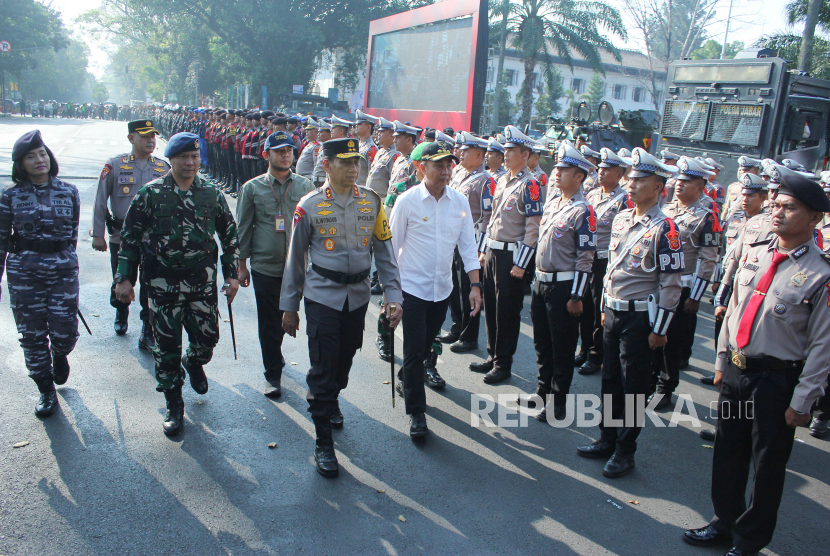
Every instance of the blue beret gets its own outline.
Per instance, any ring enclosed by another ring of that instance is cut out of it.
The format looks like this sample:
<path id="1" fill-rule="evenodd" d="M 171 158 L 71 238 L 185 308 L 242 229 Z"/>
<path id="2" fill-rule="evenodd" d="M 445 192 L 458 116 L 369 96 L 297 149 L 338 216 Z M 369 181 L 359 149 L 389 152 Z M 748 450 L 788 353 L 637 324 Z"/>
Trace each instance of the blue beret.
<path id="1" fill-rule="evenodd" d="M 182 132 L 176 134 L 171 137 L 165 149 L 164 156 L 168 158 L 168 159 L 174 157 L 183 152 L 200 151 L 200 140 L 199 136 L 188 132 Z"/>
<path id="2" fill-rule="evenodd" d="M 40 130 L 33 130 L 20 137 L 14 144 L 12 152 L 12 162 L 18 162 L 30 151 L 45 146 L 41 134 Z"/>

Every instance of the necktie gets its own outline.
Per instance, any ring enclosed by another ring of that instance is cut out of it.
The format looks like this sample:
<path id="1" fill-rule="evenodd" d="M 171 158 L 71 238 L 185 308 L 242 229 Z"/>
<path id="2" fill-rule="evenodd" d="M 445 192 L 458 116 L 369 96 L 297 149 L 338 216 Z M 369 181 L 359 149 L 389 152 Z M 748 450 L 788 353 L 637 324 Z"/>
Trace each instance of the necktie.
<path id="1" fill-rule="evenodd" d="M 786 254 L 781 254 L 774 250 L 771 264 L 758 283 L 757 288 L 753 293 L 742 316 L 738 329 L 736 339 L 738 350 L 744 347 L 750 342 L 751 329 L 758 311 L 770 286 L 779 265 L 788 258 Z"/>

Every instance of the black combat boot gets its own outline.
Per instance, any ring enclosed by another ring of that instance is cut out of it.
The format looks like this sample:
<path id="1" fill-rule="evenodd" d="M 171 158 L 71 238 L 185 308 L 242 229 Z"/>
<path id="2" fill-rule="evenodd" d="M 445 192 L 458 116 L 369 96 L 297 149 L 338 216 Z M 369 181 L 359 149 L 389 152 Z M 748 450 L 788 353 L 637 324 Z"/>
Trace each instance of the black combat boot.
<path id="1" fill-rule="evenodd" d="M 391 346 L 390 345 L 391 340 L 389 334 L 379 334 L 377 338 L 376 342 L 378 349 L 378 354 L 380 359 L 387 362 L 391 362 L 392 360 Z"/>
<path id="2" fill-rule="evenodd" d="M 330 416 L 329 420 L 330 424 L 333 429 L 342 429 L 344 425 L 344 418 L 339 406 L 339 401 L 337 401 L 335 408 Z"/>
<path id="3" fill-rule="evenodd" d="M 138 348 L 142 350 L 148 351 L 152 351 L 155 346 L 155 342 L 153 334 L 152 327 L 145 321 L 143 321 L 141 333 L 138 343 Z"/>
<path id="4" fill-rule="evenodd" d="M 44 379 L 36 380 L 37 385 L 41 395 L 36 405 L 35 411 L 35 415 L 39 417 L 47 417 L 53 414 L 58 404 L 58 399 L 53 380 L 49 377 Z"/>
<path id="5" fill-rule="evenodd" d="M 190 361 L 186 354 L 184 355 L 181 362 L 182 367 L 189 376 L 191 385 L 194 391 L 203 395 L 207 393 L 209 388 L 207 378 L 202 365 L 198 363 Z"/>
<path id="6" fill-rule="evenodd" d="M 314 454 L 314 458 L 318 473 L 325 477 L 332 478 L 339 476 L 339 468 L 333 444 L 332 429 L 329 420 L 325 418 L 319 419 L 314 420 L 316 432 L 316 446 Z"/>
<path id="7" fill-rule="evenodd" d="M 184 404 L 182 394 L 182 386 L 178 385 L 169 390 L 164 391 L 167 409 L 163 423 L 164 434 L 168 436 L 176 436 L 182 431 L 184 422 Z"/>
<path id="8" fill-rule="evenodd" d="M 68 362 L 67 355 L 59 355 L 53 353 L 53 370 L 54 384 L 61 385 L 65 384 L 67 382 L 70 372 L 70 367 Z"/>
<path id="9" fill-rule="evenodd" d="M 129 308 L 125 308 L 121 309 L 116 309 L 116 316 L 114 324 L 114 328 L 117 335 L 123 335 L 127 333 L 128 327 Z"/>

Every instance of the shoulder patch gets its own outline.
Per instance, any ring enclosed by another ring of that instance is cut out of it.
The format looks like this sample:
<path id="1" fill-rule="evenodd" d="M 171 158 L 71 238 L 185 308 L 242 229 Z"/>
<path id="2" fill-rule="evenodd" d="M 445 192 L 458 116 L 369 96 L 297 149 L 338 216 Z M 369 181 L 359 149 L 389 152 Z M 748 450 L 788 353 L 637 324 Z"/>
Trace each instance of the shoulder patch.
<path id="1" fill-rule="evenodd" d="M 829 264 L 830 264 L 830 254 L 826 253 L 821 253 L 821 256 L 823 260 Z"/>

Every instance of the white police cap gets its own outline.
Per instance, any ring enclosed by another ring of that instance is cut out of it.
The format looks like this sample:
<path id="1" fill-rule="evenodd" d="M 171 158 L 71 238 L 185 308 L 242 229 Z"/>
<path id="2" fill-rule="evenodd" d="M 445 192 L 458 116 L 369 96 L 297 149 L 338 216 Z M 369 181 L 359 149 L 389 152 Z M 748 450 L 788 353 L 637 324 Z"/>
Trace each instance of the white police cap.
<path id="1" fill-rule="evenodd" d="M 631 151 L 626 148 L 622 148 L 617 151 L 618 156 L 622 157 L 623 158 L 631 159 L 633 154 L 632 151 Z"/>
<path id="2" fill-rule="evenodd" d="M 560 146 L 557 153 L 557 162 L 556 167 L 577 167 L 588 173 L 596 169 L 596 166 L 590 162 L 571 145 L 563 142 Z"/>
<path id="3" fill-rule="evenodd" d="M 767 166 L 767 172 L 770 178 L 770 181 L 768 185 L 768 189 L 773 190 L 778 190 L 783 177 L 799 176 L 811 179 L 815 177 L 812 173 L 806 172 L 796 171 L 779 164 L 774 163 Z"/>
<path id="4" fill-rule="evenodd" d="M 678 155 L 672 152 L 667 149 L 665 149 L 661 151 L 660 155 L 663 160 L 678 160 L 680 159 L 680 155 Z"/>
<path id="5" fill-rule="evenodd" d="M 805 165 L 792 159 L 784 159 L 780 164 L 792 170 L 802 172 L 806 171 Z"/>
<path id="6" fill-rule="evenodd" d="M 591 157 L 595 158 L 600 161 L 601 157 L 601 153 L 593 150 L 586 145 L 581 145 L 580 150 L 581 154 L 585 157 Z"/>
<path id="7" fill-rule="evenodd" d="M 393 124 L 394 134 L 392 135 L 400 135 L 407 134 L 411 135 L 416 139 L 422 130 L 419 128 L 407 125 L 403 123 L 396 119 Z"/>
<path id="8" fill-rule="evenodd" d="M 724 165 L 718 162 L 712 158 L 711 157 L 707 157 L 706 159 L 705 157 L 705 162 L 710 166 L 718 170 L 724 169 Z"/>
<path id="9" fill-rule="evenodd" d="M 453 146 L 457 145 L 455 139 L 442 132 L 441 130 L 435 129 L 435 141 L 439 141 L 446 142 Z"/>
<path id="10" fill-rule="evenodd" d="M 320 120 L 319 122 L 321 131 L 322 130 L 332 130 L 333 126 L 329 123 L 324 120 Z"/>
<path id="11" fill-rule="evenodd" d="M 761 160 L 745 156 L 738 157 L 738 163 L 741 168 L 761 168 L 763 164 Z"/>
<path id="12" fill-rule="evenodd" d="M 632 163 L 632 170 L 628 177 L 632 178 L 647 177 L 650 175 L 657 175 L 665 178 L 669 178 L 677 172 L 677 167 L 664 164 L 642 148 L 636 147 L 631 155 Z M 623 158 L 628 158 L 622 155 L 622 151 L 627 151 L 627 149 L 621 149 L 617 154 Z"/>
<path id="13" fill-rule="evenodd" d="M 511 125 L 507 125 L 504 130 L 504 133 L 506 141 L 505 146 L 507 148 L 522 146 L 532 149 L 538 144 L 526 135 L 522 133 L 519 129 Z"/>
<path id="14" fill-rule="evenodd" d="M 366 122 L 375 124 L 377 122 L 377 118 L 358 109 L 355 112 L 355 119 L 356 123 Z"/>
<path id="15" fill-rule="evenodd" d="M 344 127 L 348 128 L 349 126 L 354 125 L 355 122 L 350 121 L 346 120 L 340 118 L 335 115 L 331 115 L 331 123 L 333 127 Z"/>
<path id="16" fill-rule="evenodd" d="M 501 143 L 494 139 L 493 139 L 488 142 L 488 146 L 487 148 L 488 152 L 494 152 L 505 153 L 505 148 Z"/>
<path id="17" fill-rule="evenodd" d="M 632 162 L 630 159 L 626 159 L 619 156 L 612 150 L 606 147 L 602 147 L 600 155 L 601 161 L 598 166 L 601 168 L 610 168 L 619 167 L 626 168 L 630 166 Z"/>
<path id="18" fill-rule="evenodd" d="M 768 188 L 767 182 L 759 176 L 749 173 L 741 175 L 740 181 L 742 185 L 741 193 L 750 194 L 758 192 L 762 193 L 766 193 Z"/>
<path id="19" fill-rule="evenodd" d="M 462 149 L 476 148 L 487 149 L 489 145 L 488 141 L 479 137 L 475 136 L 470 133 L 466 132 L 462 132 L 459 134 L 461 137 L 461 141 L 459 145 Z"/>
<path id="20" fill-rule="evenodd" d="M 677 167 L 681 173 L 675 179 L 682 180 L 704 179 L 704 181 L 714 174 L 705 163 L 698 159 L 682 156 L 677 163 Z"/>

